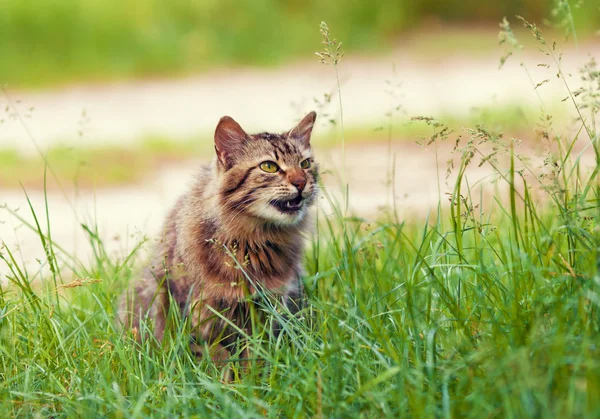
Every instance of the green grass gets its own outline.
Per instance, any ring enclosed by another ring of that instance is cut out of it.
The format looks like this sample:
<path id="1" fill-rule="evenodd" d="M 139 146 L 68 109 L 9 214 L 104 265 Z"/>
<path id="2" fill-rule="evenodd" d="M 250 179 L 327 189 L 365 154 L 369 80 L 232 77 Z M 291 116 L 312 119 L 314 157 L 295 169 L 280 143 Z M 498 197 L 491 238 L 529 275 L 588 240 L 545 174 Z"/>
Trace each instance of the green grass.
<path id="1" fill-rule="evenodd" d="M 354 0 L 342 7 L 316 0 L 303 1 L 293 0 L 280 1 L 268 0 L 234 2 L 230 1 L 148 0 L 0 0 L 0 84 L 8 83 L 12 87 L 35 87 L 79 81 L 92 81 L 187 74 L 208 69 L 240 65 L 275 65 L 299 57 L 309 57 L 319 39 L 317 29 L 321 20 L 327 20 L 349 50 L 376 53 L 389 50 L 395 43 L 403 40 L 408 29 L 421 28 L 430 21 L 452 24 L 486 24 L 492 27 L 504 16 L 511 18 L 518 14 L 535 18 L 548 15 L 554 1 L 544 0 L 532 2 L 495 2 L 431 0 L 378 1 Z M 478 36 L 459 34 L 460 43 L 453 41 L 452 31 L 445 28 L 427 46 L 433 55 L 442 46 L 444 53 L 458 45 L 462 49 L 480 45 Z M 587 33 L 600 22 L 600 10 L 589 0 L 580 9 L 573 8 L 576 23 L 582 32 Z M 419 43 L 421 35 L 414 42 Z"/>
<path id="2" fill-rule="evenodd" d="M 62 251 L 52 240 L 52 232 L 39 227 L 49 208 L 30 208 L 37 222 L 27 225 L 37 233 L 46 252 L 45 269 L 26 271 L 13 249 L 0 248 L 0 261 L 12 271 L 0 289 L 0 417 L 25 416 L 80 417 L 174 417 L 476 417 L 600 417 L 600 368 L 600 144 L 594 127 L 598 109 L 587 108 L 580 100 L 595 101 L 597 96 L 585 94 L 571 97 L 576 111 L 588 115 L 580 126 L 588 135 L 558 136 L 548 127 L 548 141 L 556 147 L 539 161 L 522 159 L 515 151 L 514 142 L 481 127 L 466 130 L 457 148 L 456 182 L 430 213 L 400 219 L 392 210 L 375 220 L 341 216 L 342 207 L 334 202 L 334 214 L 318 213 L 317 225 L 305 257 L 308 306 L 300 318 L 288 320 L 279 339 L 269 338 L 258 327 L 248 338 L 254 361 L 248 372 L 235 375 L 232 383 L 219 382 L 219 371 L 209 360 L 197 360 L 190 352 L 186 332 L 190 325 L 175 312 L 170 313 L 171 330 L 161 348 L 151 338 L 138 345 L 115 326 L 116 297 L 139 275 L 139 248 L 122 257 L 109 257 L 94 225 L 83 225 L 95 257 L 85 264 Z M 494 169 L 497 188 L 491 199 L 475 193 L 465 174 L 469 167 L 482 163 Z M 576 151 L 580 141 L 595 155 L 595 165 L 586 168 Z M 430 141 L 452 141 L 444 127 L 430 122 Z M 266 301 L 258 301 L 258 308 L 280 316 Z M 139 333 L 150 333 L 146 324 Z"/>
<path id="3" fill-rule="evenodd" d="M 140 183 L 157 170 L 175 163 L 188 160 L 192 154 L 207 155 L 210 151 L 211 140 L 201 141 L 195 138 L 184 141 L 175 141 L 162 137 L 153 136 L 144 139 L 131 147 L 111 146 L 74 147 L 63 145 L 54 146 L 43 156 L 27 156 L 10 149 L 0 150 L 0 187 L 9 188 L 19 188 L 21 184 L 27 189 L 57 188 L 59 182 L 64 187 L 88 188 L 107 187 Z M 44 167 L 47 161 L 55 175 L 44 184 Z"/>
<path id="4" fill-rule="evenodd" d="M 150 340 L 139 346 L 114 327 L 116 296 L 138 275 L 136 254 L 109 259 L 92 226 L 86 227 L 97 258 L 88 266 L 74 262 L 53 247 L 46 262 L 54 270 L 41 281 L 34 272 L 22 271 L 7 248 L 1 255 L 11 269 L 10 284 L 0 289 L 0 416 L 9 417 L 14 415 L 134 417 L 184 415 L 316 416 L 507 417 L 597 417 L 600 413 L 597 395 L 600 391 L 600 294 L 599 255 L 600 187 L 597 176 L 569 170 L 556 179 L 557 186 L 574 185 L 565 191 L 549 188 L 545 205 L 518 190 L 523 180 L 512 167 L 498 173 L 510 186 L 508 196 L 497 196 L 497 201 L 485 204 L 457 183 L 452 198 L 456 205 L 429 216 L 396 221 L 393 216 L 376 222 L 320 216 L 319 228 L 305 259 L 310 307 L 303 321 L 291 321 L 281 339 L 269 341 L 259 334 L 249 337 L 254 355 L 262 360 L 231 384 L 221 383 L 212 363 L 191 356 L 184 333 L 176 333 L 160 350 Z M 57 288 L 56 284 L 72 281 L 61 261 L 74 268 L 76 278 L 88 279 L 73 288 Z M 174 330 L 186 330 L 187 325 L 173 314 Z M 49 233 L 40 235 L 49 244 Z"/>
<path id="5" fill-rule="evenodd" d="M 199 135 L 192 139 L 175 140 L 167 137 L 153 136 L 147 137 L 130 147 L 112 146 L 71 147 L 64 145 L 55 146 L 44 156 L 63 187 L 71 186 L 83 189 L 126 185 L 143 182 L 158 169 L 197 158 L 208 160 L 214 155 L 213 140 L 210 135 Z M 533 132 L 537 122 L 536 110 L 526 107 L 514 104 L 503 106 L 493 106 L 473 110 L 467 115 L 458 115 L 448 112 L 438 118 L 458 133 L 464 127 L 473 126 L 482 124 L 496 131 L 501 131 L 508 135 Z M 9 188 L 20 188 L 21 183 L 28 190 L 41 190 L 44 186 L 44 159 L 39 156 L 29 156 L 23 155 L 12 149 L 0 149 L 0 187 Z M 346 142 L 352 144 L 384 143 L 388 140 L 388 121 L 384 120 L 367 125 L 350 127 L 345 130 Z M 424 124 L 410 121 L 406 116 L 397 116 L 392 133 L 394 142 L 413 142 L 429 134 L 430 128 Z M 315 141 L 315 146 L 322 149 L 338 147 L 338 132 L 335 127 L 325 122 L 318 128 L 319 134 Z M 51 177 L 45 186 L 51 190 L 59 186 Z M 554 122 L 563 125 L 568 121 L 563 118 Z"/>

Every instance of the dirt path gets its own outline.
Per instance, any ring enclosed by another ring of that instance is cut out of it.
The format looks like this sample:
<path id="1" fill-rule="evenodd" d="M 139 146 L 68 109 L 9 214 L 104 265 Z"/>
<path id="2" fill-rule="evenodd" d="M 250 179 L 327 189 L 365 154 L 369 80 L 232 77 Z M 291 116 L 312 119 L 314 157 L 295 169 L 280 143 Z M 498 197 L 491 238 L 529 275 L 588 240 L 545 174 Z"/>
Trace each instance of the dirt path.
<path id="1" fill-rule="evenodd" d="M 58 143 L 80 144 L 133 144 L 145 135 L 152 134 L 180 138 L 212 132 L 219 118 L 227 114 L 240 121 L 249 131 L 284 130 L 302 112 L 315 108 L 314 100 L 333 90 L 336 83 L 333 68 L 312 61 L 306 64 L 289 66 L 271 70 L 252 70 L 220 71 L 179 80 L 144 81 L 106 85 L 78 86 L 32 93 L 22 92 L 8 92 L 26 123 L 27 128 L 42 149 Z M 362 125 L 382 120 L 392 105 L 387 80 L 402 83 L 400 100 L 409 115 L 437 115 L 443 112 L 463 115 L 475 106 L 507 103 L 540 104 L 533 91 L 533 84 L 549 78 L 555 78 L 556 70 L 537 67 L 538 63 L 550 60 L 539 53 L 529 56 L 511 58 L 501 71 L 498 67 L 500 51 L 492 51 L 487 55 L 475 58 L 449 52 L 442 57 L 425 60 L 397 52 L 383 58 L 356 59 L 345 58 L 339 66 L 340 77 L 343 82 L 343 106 L 347 125 Z M 34 146 L 22 124 L 15 116 L 14 108 L 7 115 L 0 115 L 0 148 L 11 147 L 27 152 L 34 152 Z M 579 51 L 571 50 L 566 52 L 563 59 L 564 70 L 577 76 L 576 70 L 585 61 L 589 50 L 598 56 L 600 46 L 584 45 Z M 536 90 L 549 106 L 566 95 L 561 83 L 549 83 Z M 0 113 L 10 101 L 0 94 Z M 526 63 L 532 82 L 519 64 L 521 60 Z M 338 107 L 335 101 L 331 111 L 335 113 Z M 392 69 L 394 64 L 397 70 L 395 78 Z"/>

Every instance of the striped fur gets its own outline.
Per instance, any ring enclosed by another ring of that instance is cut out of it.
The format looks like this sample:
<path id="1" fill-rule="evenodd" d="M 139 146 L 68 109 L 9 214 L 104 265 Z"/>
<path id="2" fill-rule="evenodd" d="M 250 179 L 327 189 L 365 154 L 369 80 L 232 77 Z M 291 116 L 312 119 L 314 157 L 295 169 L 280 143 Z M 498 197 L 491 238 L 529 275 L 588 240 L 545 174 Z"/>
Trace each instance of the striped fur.
<path id="1" fill-rule="evenodd" d="M 263 289 L 292 307 L 299 300 L 302 293 L 301 283 L 303 240 L 309 224 L 308 208 L 314 204 L 317 194 L 318 165 L 314 163 L 309 141 L 316 114 L 312 111 L 292 131 L 282 134 L 262 133 L 248 136 L 232 118 L 223 117 L 215 133 L 216 157 L 210 165 L 202 169 L 191 189 L 179 199 L 167 217 L 164 227 L 164 236 L 156 250 L 152 263 L 145 269 L 142 280 L 125 293 L 122 299 L 119 316 L 125 326 L 139 331 L 141 319 L 151 319 L 156 337 L 161 341 L 165 332 L 169 301 L 176 302 L 183 316 L 189 316 L 196 333 L 192 341 L 209 343 L 213 359 L 222 361 L 229 357 L 231 346 L 237 337 L 236 333 L 209 309 L 217 310 L 243 330 L 248 330 L 248 298 Z M 297 199 L 302 196 L 302 209 L 292 212 L 280 211 L 273 202 Z M 274 161 L 281 169 L 276 173 L 268 173 L 259 168 L 263 161 Z M 311 167 L 304 169 L 299 164 L 306 159 L 310 159 Z"/>

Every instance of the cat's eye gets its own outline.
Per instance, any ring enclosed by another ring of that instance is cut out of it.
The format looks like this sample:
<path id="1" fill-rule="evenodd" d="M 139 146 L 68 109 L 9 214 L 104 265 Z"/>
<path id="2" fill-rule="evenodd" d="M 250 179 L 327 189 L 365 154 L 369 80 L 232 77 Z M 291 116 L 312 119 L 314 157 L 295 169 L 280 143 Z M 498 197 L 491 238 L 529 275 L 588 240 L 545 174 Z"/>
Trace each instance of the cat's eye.
<path id="1" fill-rule="evenodd" d="M 266 161 L 262 163 L 259 166 L 262 170 L 268 173 L 273 173 L 278 172 L 279 168 L 275 162 L 270 161 Z"/>
<path id="2" fill-rule="evenodd" d="M 304 159 L 300 164 L 301 168 L 303 169 L 307 169 L 311 167 L 311 164 L 310 159 Z"/>

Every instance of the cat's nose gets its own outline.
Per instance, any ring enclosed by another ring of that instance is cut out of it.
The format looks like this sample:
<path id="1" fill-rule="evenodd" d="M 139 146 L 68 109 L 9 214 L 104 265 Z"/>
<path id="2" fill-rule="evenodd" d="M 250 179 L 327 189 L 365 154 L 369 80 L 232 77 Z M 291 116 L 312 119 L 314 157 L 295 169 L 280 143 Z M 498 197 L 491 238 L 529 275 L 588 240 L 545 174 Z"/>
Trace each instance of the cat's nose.
<path id="1" fill-rule="evenodd" d="M 297 188 L 299 192 L 302 192 L 305 187 L 306 183 L 306 178 L 302 176 L 294 175 L 295 176 L 290 176 L 290 182 Z"/>

